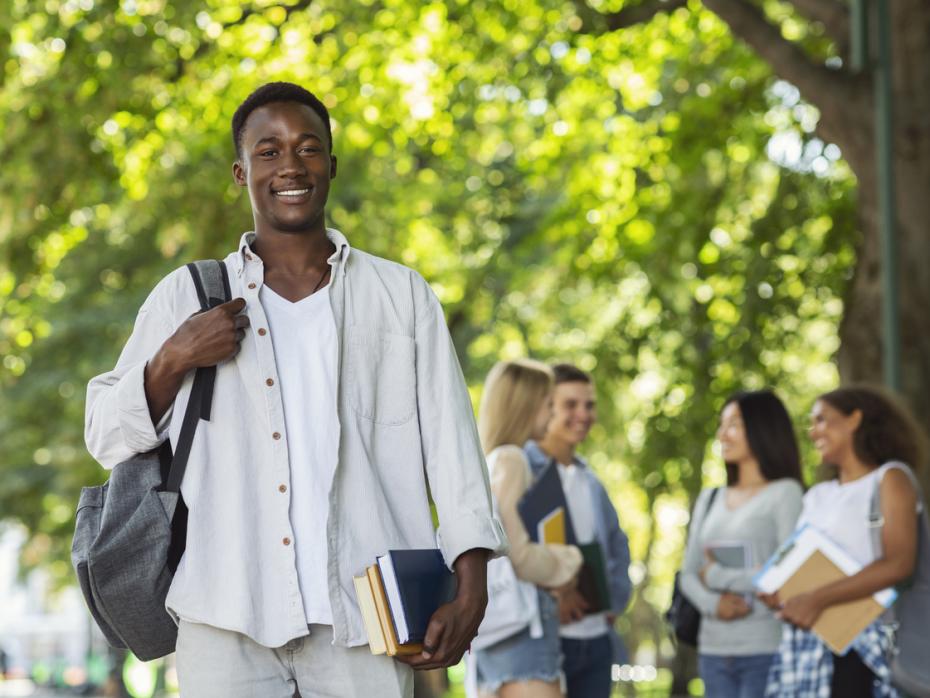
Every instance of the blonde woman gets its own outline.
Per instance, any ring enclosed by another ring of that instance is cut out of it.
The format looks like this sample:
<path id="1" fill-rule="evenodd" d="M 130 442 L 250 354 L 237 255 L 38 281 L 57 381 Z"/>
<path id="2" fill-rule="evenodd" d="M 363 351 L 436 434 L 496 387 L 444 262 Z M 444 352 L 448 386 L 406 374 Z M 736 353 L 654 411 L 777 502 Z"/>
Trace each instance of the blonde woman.
<path id="1" fill-rule="evenodd" d="M 531 360 L 499 362 L 488 375 L 480 405 L 478 425 L 481 441 L 487 460 L 496 507 L 511 545 L 509 558 L 498 562 L 512 567 L 516 583 L 523 593 L 515 597 L 516 604 L 524 600 L 527 608 L 526 624 L 490 645 L 481 642 L 482 628 L 473 647 L 474 668 L 478 687 L 483 695 L 496 693 L 501 698 L 560 698 L 561 660 L 558 609 L 550 590 L 573 586 L 583 558 L 576 546 L 531 543 L 517 510 L 517 503 L 532 482 L 531 470 L 521 446 L 530 438 L 541 438 L 551 417 L 553 374 L 547 365 Z M 499 618 L 486 618 L 492 626 Z"/>

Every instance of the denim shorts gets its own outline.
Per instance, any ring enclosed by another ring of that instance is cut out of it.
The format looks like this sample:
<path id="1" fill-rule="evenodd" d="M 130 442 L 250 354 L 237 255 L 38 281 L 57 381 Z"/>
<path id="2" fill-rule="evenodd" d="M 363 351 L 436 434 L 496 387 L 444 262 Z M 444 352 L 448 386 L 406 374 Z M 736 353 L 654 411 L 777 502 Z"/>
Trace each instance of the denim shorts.
<path id="1" fill-rule="evenodd" d="M 531 638 L 528 628 L 494 645 L 474 652 L 474 657 L 478 686 L 482 692 L 495 693 L 505 683 L 533 680 L 552 682 L 560 678 L 562 662 L 557 601 L 548 593 L 538 589 L 539 607 L 543 630 L 543 637 Z"/>

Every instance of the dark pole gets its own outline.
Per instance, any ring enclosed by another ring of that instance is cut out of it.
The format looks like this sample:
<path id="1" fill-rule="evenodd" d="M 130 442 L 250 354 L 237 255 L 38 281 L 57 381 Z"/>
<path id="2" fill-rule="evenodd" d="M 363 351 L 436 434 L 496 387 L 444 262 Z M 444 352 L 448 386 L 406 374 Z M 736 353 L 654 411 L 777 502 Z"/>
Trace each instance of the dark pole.
<path id="1" fill-rule="evenodd" d="M 878 193 L 880 213 L 880 233 L 883 299 L 882 306 L 882 317 L 884 341 L 883 352 L 883 371 L 885 384 L 895 392 L 901 389 L 898 284 L 898 263 L 896 234 L 894 161 L 893 154 L 894 141 L 891 38 L 890 21 L 887 0 L 876 0 L 876 34 L 878 55 L 874 78 L 876 105 L 876 138 L 878 162 Z"/>
<path id="2" fill-rule="evenodd" d="M 858 74 L 871 66 L 873 74 L 875 105 L 875 128 L 879 217 L 882 298 L 883 376 L 885 384 L 894 391 L 901 391 L 898 264 L 895 208 L 894 138 L 891 35 L 888 0 L 851 0 L 851 69 Z M 870 31 L 870 18 L 875 31 Z"/>

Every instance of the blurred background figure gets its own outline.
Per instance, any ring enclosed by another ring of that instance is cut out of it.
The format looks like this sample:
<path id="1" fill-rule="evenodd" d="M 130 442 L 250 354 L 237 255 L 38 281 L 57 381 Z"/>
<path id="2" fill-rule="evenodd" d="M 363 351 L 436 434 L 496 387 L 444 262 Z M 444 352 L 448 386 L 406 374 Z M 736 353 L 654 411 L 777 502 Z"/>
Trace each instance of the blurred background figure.
<path id="1" fill-rule="evenodd" d="M 781 623 L 763 603 L 754 603 L 752 578 L 759 565 L 768 559 L 793 530 L 801 509 L 802 491 L 799 451 L 789 415 L 779 398 L 772 391 L 740 392 L 728 399 L 722 411 L 717 435 L 727 472 L 727 486 L 703 490 L 698 498 L 690 526 L 681 577 L 681 590 L 702 615 L 698 639 L 699 669 L 706 695 L 715 698 L 758 698 L 763 694 L 772 660 L 781 639 Z"/>
<path id="2" fill-rule="evenodd" d="M 576 546 L 532 543 L 517 510 L 517 503 L 533 480 L 522 446 L 529 439 L 542 437 L 552 416 L 553 373 L 548 366 L 530 359 L 497 363 L 488 375 L 479 410 L 478 426 L 490 473 L 491 487 L 498 513 L 510 542 L 510 556 L 488 563 L 489 597 L 488 611 L 472 649 L 476 684 L 483 693 L 495 693 L 502 698 L 557 698 L 562 695 L 560 680 L 562 661 L 559 640 L 558 606 L 550 590 L 566 591 L 574 587 L 583 557 Z M 480 638 L 492 636 L 503 613 L 522 605 L 527 609 L 526 626 L 490 645 L 485 645 Z M 497 584 L 510 569 L 517 577 L 505 587 Z"/>
<path id="3" fill-rule="evenodd" d="M 867 698 L 899 695 L 891 685 L 888 661 L 893 649 L 893 635 L 878 620 L 860 633 L 845 656 L 835 655 L 809 630 L 825 609 L 839 603 L 862 599 L 878 591 L 901 584 L 913 575 L 917 554 L 919 498 L 908 469 L 924 465 L 927 456 L 926 439 L 909 413 L 881 390 L 863 386 L 839 388 L 819 396 L 811 411 L 810 435 L 824 465 L 832 471 L 831 478 L 812 487 L 805 495 L 799 523 L 817 527 L 865 567 L 858 573 L 785 601 L 780 614 L 788 622 L 765 696 L 784 698 L 796 697 L 802 686 L 809 695 L 828 695 L 838 698 Z M 871 501 L 878 487 L 881 518 L 881 546 L 875 547 L 870 524 Z M 772 607 L 780 605 L 777 598 L 767 598 Z"/>
<path id="4" fill-rule="evenodd" d="M 604 555 L 610 596 L 610 610 L 587 614 L 587 605 L 577 589 L 567 589 L 558 594 L 561 642 L 568 698 L 608 698 L 612 689 L 612 665 L 627 663 L 627 652 L 613 625 L 614 618 L 625 610 L 631 595 L 629 542 L 620 526 L 617 513 L 604 486 L 575 450 L 584 442 L 597 419 L 595 387 L 590 375 L 572 364 L 558 364 L 553 367 L 555 384 L 553 395 L 553 416 L 542 439 L 528 441 L 524 449 L 534 475 L 538 476 L 547 465 L 556 461 L 578 543 L 598 542 Z"/>

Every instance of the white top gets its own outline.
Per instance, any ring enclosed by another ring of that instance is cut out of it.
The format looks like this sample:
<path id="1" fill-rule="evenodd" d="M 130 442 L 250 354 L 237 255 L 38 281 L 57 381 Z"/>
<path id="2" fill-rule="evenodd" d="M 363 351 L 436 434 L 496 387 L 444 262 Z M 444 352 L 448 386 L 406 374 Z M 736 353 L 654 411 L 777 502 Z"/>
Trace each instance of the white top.
<path id="1" fill-rule="evenodd" d="M 439 547 L 448 565 L 469 548 L 488 548 L 499 554 L 506 552 L 506 539 L 492 509 L 488 479 L 468 394 L 439 302 L 423 278 L 410 269 L 351 248 L 341 232 L 326 231 L 335 248 L 328 296 L 338 338 L 338 464 L 327 490 L 327 588 L 336 646 L 366 645 L 367 638 L 352 579 L 388 549 Z M 232 296 L 245 298 L 250 325 L 235 357 L 218 365 L 210 420 L 199 422 L 181 489 L 189 510 L 187 548 L 167 594 L 166 607 L 175 616 L 241 633 L 265 647 L 278 647 L 309 632 L 298 576 L 291 511 L 291 468 L 280 378 L 266 315 L 259 297 L 264 281 L 264 263 L 251 247 L 256 235 L 247 233 L 226 260 Z M 114 369 L 94 378 L 88 386 L 85 437 L 90 454 L 107 469 L 158 446 L 169 436 L 175 444 L 193 383 L 193 372 L 185 380 L 172 408 L 158 426 L 152 424 L 144 389 L 144 367 L 162 344 L 200 306 L 188 268 L 181 267 L 161 280 L 140 309 L 134 328 Z M 439 523 L 437 538 L 426 492 L 435 500 Z"/>
<path id="2" fill-rule="evenodd" d="M 592 495 L 589 482 L 576 464 L 565 465 L 558 462 L 558 471 L 577 540 L 581 544 L 595 541 L 596 531 Z M 560 626 L 560 636 L 571 639 L 588 639 L 601 636 L 608 632 L 606 611 L 587 615 L 581 620 Z"/>
<path id="3" fill-rule="evenodd" d="M 868 565 L 877 558 L 873 550 L 869 520 L 872 495 L 883 474 L 893 463 L 886 463 L 862 477 L 844 484 L 837 479 L 817 484 L 806 493 L 803 500 L 803 509 L 798 525 L 807 523 L 817 528 L 850 554 L 859 564 Z"/>
<path id="4" fill-rule="evenodd" d="M 326 525 L 328 510 L 328 491 L 338 456 L 338 422 L 336 414 L 337 343 L 328 287 L 297 302 L 288 301 L 264 285 L 259 297 L 267 316 L 281 388 L 290 471 L 290 519 L 293 527 L 298 580 L 308 624 L 333 625 L 332 612 L 326 589 L 327 566 Z"/>

